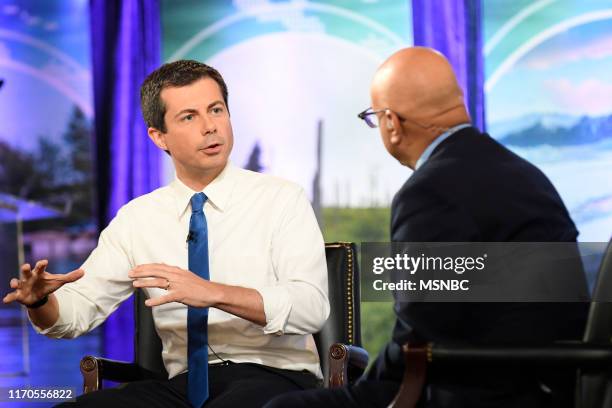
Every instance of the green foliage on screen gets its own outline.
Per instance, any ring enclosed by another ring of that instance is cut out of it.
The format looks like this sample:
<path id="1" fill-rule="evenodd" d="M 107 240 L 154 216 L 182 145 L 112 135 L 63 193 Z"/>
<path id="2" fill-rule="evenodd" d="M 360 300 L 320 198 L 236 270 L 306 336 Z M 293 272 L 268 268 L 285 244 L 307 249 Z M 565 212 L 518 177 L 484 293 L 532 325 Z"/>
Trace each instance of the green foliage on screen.
<path id="1" fill-rule="evenodd" d="M 390 208 L 352 208 L 328 207 L 323 209 L 323 234 L 326 242 L 343 241 L 359 243 L 363 242 L 385 242 L 389 241 L 389 234 L 390 212 Z"/>

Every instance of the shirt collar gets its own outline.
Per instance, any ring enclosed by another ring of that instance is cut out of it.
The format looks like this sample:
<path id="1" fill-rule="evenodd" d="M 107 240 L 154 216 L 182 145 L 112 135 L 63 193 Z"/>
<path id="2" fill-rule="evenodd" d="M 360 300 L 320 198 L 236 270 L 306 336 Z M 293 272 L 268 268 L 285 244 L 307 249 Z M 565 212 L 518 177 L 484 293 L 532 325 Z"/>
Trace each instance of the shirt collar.
<path id="1" fill-rule="evenodd" d="M 415 167 L 415 171 L 421 167 L 429 158 L 437 146 L 453 134 L 460 130 L 472 125 L 469 123 L 464 123 L 453 127 L 444 132 L 431 142 L 429 146 L 425 149 L 417 161 Z"/>
<path id="2" fill-rule="evenodd" d="M 228 161 L 227 165 L 215 179 L 202 190 L 208 198 L 207 202 L 223 212 L 227 205 L 236 180 L 236 170 L 232 164 Z M 182 182 L 176 175 L 174 180 L 170 185 L 171 190 L 175 198 L 177 214 L 179 218 L 190 208 L 190 201 L 192 196 L 199 192 L 193 190 Z"/>

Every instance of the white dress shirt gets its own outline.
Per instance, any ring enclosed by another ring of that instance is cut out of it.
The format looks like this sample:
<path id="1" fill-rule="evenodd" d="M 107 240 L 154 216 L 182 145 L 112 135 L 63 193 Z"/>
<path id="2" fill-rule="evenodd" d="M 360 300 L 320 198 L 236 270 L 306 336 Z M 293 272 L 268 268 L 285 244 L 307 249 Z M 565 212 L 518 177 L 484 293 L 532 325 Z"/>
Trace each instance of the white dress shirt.
<path id="1" fill-rule="evenodd" d="M 210 349 L 223 359 L 239 362 L 253 362 L 284 369 L 307 370 L 321 378 L 318 354 L 311 334 L 320 330 L 329 315 L 327 276 L 324 242 L 311 206 L 302 188 L 295 184 L 275 177 L 240 169 L 228 164 L 219 176 L 203 190 L 208 197 L 204 209 L 208 227 L 210 281 L 256 289 L 262 296 L 266 321 L 265 328 L 215 308 L 209 308 L 209 363 L 221 362 Z M 177 178 L 169 185 L 137 198 L 122 207 L 108 226 L 101 233 L 98 245 L 83 264 L 85 275 L 78 281 L 65 285 L 55 292 L 59 303 L 59 320 L 51 327 L 44 330 L 34 326 L 37 331 L 50 337 L 76 337 L 99 326 L 134 290 L 127 271 L 140 264 L 161 263 L 188 269 L 188 246 L 186 241 L 191 213 L 190 199 L 195 192 Z M 187 305 L 176 302 L 153 307 L 155 325 L 163 345 L 162 357 L 170 378 L 187 370 Z M 165 289 L 145 288 L 147 295 L 153 298 L 165 294 Z"/>

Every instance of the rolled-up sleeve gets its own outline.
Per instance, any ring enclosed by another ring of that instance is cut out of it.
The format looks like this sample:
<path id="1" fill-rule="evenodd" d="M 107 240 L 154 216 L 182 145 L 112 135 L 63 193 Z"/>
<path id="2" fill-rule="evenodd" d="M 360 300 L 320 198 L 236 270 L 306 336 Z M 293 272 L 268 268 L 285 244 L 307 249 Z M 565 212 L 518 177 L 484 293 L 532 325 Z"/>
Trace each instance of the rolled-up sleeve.
<path id="1" fill-rule="evenodd" d="M 324 241 L 312 208 L 303 190 L 299 188 L 289 199 L 280 217 L 272 239 L 272 262 L 278 278 L 276 285 L 258 288 L 262 297 L 266 319 L 266 324 L 262 331 L 267 334 L 306 334 L 318 332 L 324 324 L 329 314 L 328 283 Z"/>
<path id="2" fill-rule="evenodd" d="M 127 275 L 132 265 L 129 255 L 130 239 L 130 230 L 128 217 L 122 209 L 101 234 L 97 246 L 80 268 L 86 272 L 81 279 L 63 286 L 55 292 L 59 306 L 59 317 L 53 326 L 43 330 L 32 322 L 32 326 L 39 333 L 54 338 L 72 338 L 77 337 L 92 330 L 101 324 L 118 307 L 120 303 L 131 295 L 133 291 L 133 287 Z"/>

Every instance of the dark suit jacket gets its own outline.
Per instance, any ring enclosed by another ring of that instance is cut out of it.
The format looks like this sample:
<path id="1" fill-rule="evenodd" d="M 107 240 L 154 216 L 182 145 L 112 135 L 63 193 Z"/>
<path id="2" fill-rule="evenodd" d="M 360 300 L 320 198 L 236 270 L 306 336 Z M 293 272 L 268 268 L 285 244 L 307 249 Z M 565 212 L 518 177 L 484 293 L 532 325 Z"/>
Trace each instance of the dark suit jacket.
<path id="1" fill-rule="evenodd" d="M 393 242 L 574 242 L 578 233 L 557 191 L 541 171 L 475 128 L 466 128 L 449 137 L 437 147 L 423 166 L 416 170 L 394 197 L 391 214 L 391 236 Z M 404 369 L 399 346 L 406 342 L 426 342 L 480 344 L 535 342 L 549 342 L 562 339 L 579 339 L 583 332 L 587 309 L 586 304 L 504 303 L 415 303 L 395 303 L 396 323 L 392 339 L 367 375 L 368 380 L 401 381 Z M 542 395 L 539 386 L 543 375 L 528 369 L 514 374 L 506 370 L 476 371 L 463 367 L 457 370 L 429 371 L 425 406 L 435 407 L 542 406 L 551 396 Z M 571 388 L 571 377 L 544 376 L 548 387 Z"/>

